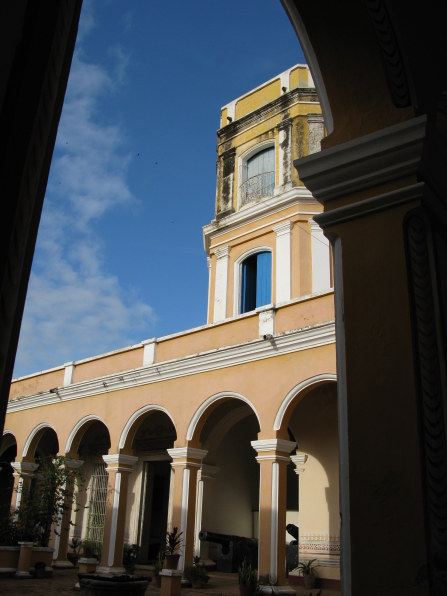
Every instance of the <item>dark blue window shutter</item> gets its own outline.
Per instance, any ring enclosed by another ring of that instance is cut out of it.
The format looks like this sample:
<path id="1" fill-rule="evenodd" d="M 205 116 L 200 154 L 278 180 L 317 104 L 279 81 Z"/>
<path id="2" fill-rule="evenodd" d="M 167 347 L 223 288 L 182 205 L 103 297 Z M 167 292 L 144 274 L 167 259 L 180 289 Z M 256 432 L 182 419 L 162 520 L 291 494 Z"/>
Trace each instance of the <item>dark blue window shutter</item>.
<path id="1" fill-rule="evenodd" d="M 256 255 L 257 259 L 256 289 L 256 307 L 262 306 L 271 303 L 271 252 L 261 252 Z"/>
<path id="2" fill-rule="evenodd" d="M 254 255 L 246 259 L 242 264 L 241 302 L 241 314 L 256 309 L 256 281 L 257 255 Z"/>

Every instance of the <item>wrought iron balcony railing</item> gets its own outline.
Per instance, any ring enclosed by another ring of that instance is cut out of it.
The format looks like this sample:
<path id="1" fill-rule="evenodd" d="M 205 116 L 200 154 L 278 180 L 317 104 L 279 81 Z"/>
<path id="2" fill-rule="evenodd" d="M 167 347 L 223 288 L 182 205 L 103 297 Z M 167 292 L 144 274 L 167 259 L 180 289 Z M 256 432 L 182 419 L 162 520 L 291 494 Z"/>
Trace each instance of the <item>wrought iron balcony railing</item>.
<path id="1" fill-rule="evenodd" d="M 275 178 L 275 172 L 266 172 L 252 177 L 242 183 L 240 190 L 241 206 L 242 206 L 254 200 L 272 196 L 274 192 Z"/>

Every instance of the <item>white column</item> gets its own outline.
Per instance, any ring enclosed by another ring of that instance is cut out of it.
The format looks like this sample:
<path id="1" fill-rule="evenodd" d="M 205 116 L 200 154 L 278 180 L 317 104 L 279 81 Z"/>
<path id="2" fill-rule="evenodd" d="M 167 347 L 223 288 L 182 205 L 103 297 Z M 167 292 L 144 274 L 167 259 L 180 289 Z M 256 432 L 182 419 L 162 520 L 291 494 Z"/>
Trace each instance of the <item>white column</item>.
<path id="1" fill-rule="evenodd" d="M 198 475 L 196 506 L 195 531 L 194 556 L 201 556 L 201 543 L 199 537 L 200 532 L 202 528 L 203 500 L 205 487 L 205 481 L 213 480 L 220 469 L 215 466 L 208 465 L 203 463 Z"/>
<path id="2" fill-rule="evenodd" d="M 287 302 L 291 297 L 291 230 L 293 225 L 291 221 L 286 221 L 272 228 L 276 234 L 276 303 Z"/>
<path id="3" fill-rule="evenodd" d="M 207 323 L 211 322 L 210 319 L 210 309 L 211 305 L 210 302 L 211 282 L 211 261 L 210 257 L 207 257 L 208 278 L 208 290 L 207 311 Z"/>
<path id="4" fill-rule="evenodd" d="M 311 228 L 312 271 L 312 293 L 328 290 L 331 286 L 330 271 L 330 252 L 328 239 L 324 236 L 323 231 L 319 225 L 311 218 L 309 221 Z"/>
<path id="5" fill-rule="evenodd" d="M 215 283 L 214 306 L 214 322 L 223 321 L 226 317 L 227 298 L 228 276 L 228 270 L 230 247 L 226 246 L 216 250 L 216 276 Z"/>

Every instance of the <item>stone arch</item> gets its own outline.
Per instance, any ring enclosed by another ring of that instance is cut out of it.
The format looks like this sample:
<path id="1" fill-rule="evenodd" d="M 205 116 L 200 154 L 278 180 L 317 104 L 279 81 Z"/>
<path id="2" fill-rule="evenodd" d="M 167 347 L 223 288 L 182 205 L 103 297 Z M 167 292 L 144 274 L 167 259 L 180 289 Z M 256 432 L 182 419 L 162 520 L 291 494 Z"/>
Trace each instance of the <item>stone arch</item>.
<path id="1" fill-rule="evenodd" d="M 239 393 L 228 391 L 222 391 L 211 396 L 202 403 L 193 415 L 187 429 L 186 440 L 190 442 L 194 442 L 198 441 L 204 423 L 207 417 L 205 414 L 206 412 L 211 413 L 212 410 L 224 400 L 234 399 L 239 400 L 247 404 L 254 414 L 256 416 L 259 427 L 261 430 L 261 424 L 259 415 L 254 406 L 249 400 Z"/>
<path id="2" fill-rule="evenodd" d="M 65 453 L 71 453 L 75 449 L 76 453 L 83 436 L 90 425 L 95 422 L 99 422 L 106 426 L 105 422 L 98 416 L 92 414 L 84 417 L 78 421 L 71 431 L 67 439 L 65 446 Z"/>
<path id="3" fill-rule="evenodd" d="M 132 443 L 138 429 L 139 423 L 145 416 L 151 412 L 155 412 L 155 411 L 164 413 L 170 420 L 175 430 L 176 428 L 174 420 L 171 414 L 164 407 L 154 404 L 151 404 L 144 406 L 132 414 L 124 427 L 119 440 L 118 447 L 121 450 L 130 450 Z"/>
<path id="4" fill-rule="evenodd" d="M 278 409 L 273 426 L 273 430 L 277 433 L 281 433 L 286 432 L 287 421 L 290 417 L 290 414 L 296 401 L 300 399 L 313 388 L 321 384 L 329 382 L 336 382 L 337 378 L 335 374 L 331 373 L 323 373 L 304 380 L 299 383 L 288 392 Z"/>
<path id="5" fill-rule="evenodd" d="M 35 452 L 38 445 L 40 441 L 46 432 L 52 432 L 58 441 L 57 437 L 57 433 L 53 426 L 48 423 L 43 422 L 39 424 L 32 430 L 27 439 L 24 446 L 22 454 L 22 459 L 27 459 L 34 458 Z"/>

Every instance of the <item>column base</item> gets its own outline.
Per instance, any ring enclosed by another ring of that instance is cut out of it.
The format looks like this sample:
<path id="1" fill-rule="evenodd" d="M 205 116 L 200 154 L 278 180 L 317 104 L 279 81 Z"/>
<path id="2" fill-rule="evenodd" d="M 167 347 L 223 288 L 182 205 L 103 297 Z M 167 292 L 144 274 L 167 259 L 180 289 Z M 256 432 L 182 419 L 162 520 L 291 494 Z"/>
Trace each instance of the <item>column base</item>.
<path id="1" fill-rule="evenodd" d="M 18 571 L 15 573 L 15 577 L 18 579 L 22 579 L 31 578 L 32 576 L 30 572 L 24 571 Z"/>

